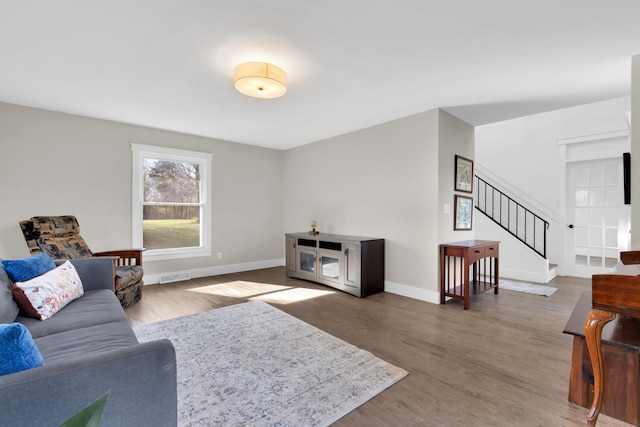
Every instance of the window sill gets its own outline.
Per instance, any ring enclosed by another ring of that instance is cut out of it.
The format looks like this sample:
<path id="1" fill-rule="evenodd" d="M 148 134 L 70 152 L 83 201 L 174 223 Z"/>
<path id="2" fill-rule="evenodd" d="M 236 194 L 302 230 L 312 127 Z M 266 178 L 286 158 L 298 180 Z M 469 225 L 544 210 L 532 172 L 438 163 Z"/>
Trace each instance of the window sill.
<path id="1" fill-rule="evenodd" d="M 173 259 L 200 257 L 207 257 L 212 255 L 212 250 L 204 248 L 185 248 L 181 249 L 166 249 L 148 250 L 143 253 L 143 262 L 149 262 Z"/>

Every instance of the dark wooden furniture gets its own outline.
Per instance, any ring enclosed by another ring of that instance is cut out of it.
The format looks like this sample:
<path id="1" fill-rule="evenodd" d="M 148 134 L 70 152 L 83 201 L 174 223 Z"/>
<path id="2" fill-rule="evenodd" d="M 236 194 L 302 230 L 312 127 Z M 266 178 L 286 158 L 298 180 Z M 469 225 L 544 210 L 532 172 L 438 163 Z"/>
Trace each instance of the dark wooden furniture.
<path id="1" fill-rule="evenodd" d="M 385 264 L 384 239 L 320 233 L 286 233 L 286 275 L 290 277 L 308 280 L 327 285 L 359 297 L 365 297 L 375 293 L 384 291 Z"/>
<path id="2" fill-rule="evenodd" d="M 499 267 L 499 241 L 475 240 L 467 240 L 440 245 L 440 303 L 444 304 L 447 297 L 463 300 L 464 311 L 469 309 L 469 298 L 494 288 L 494 293 L 498 295 Z"/>
<path id="3" fill-rule="evenodd" d="M 590 358 L 592 364 L 594 380 L 594 395 L 593 402 L 587 416 L 588 425 L 595 426 L 598 416 L 602 409 L 606 381 L 605 376 L 607 369 L 604 364 L 602 341 L 603 329 L 606 324 L 616 319 L 618 314 L 634 317 L 640 317 L 640 277 L 616 274 L 601 274 L 592 276 L 592 307 L 585 321 L 585 337 Z M 622 264 L 640 264 L 640 251 L 633 251 L 620 253 Z"/>
<path id="4" fill-rule="evenodd" d="M 611 322 L 607 328 L 603 330 L 601 340 L 602 357 L 604 369 L 603 376 L 602 413 L 635 425 L 640 424 L 640 318 L 621 315 Z M 592 296 L 591 292 L 584 292 L 578 301 L 567 323 L 563 332 L 574 336 L 568 397 L 569 401 L 587 408 L 592 407 L 594 394 L 594 375 L 587 347 L 584 328 L 585 320 L 591 311 Z"/>

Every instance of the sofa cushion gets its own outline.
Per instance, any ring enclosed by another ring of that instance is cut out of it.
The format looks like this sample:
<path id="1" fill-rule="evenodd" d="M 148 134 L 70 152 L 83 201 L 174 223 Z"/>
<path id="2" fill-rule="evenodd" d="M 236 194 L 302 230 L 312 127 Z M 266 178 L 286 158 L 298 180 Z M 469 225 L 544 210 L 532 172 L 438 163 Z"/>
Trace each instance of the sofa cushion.
<path id="1" fill-rule="evenodd" d="M 124 311 L 120 306 L 117 298 L 112 290 L 102 289 L 86 291 L 83 297 L 75 300 L 70 303 L 54 316 L 44 321 L 22 316 L 18 316 L 16 321 L 25 325 L 29 330 L 34 338 L 40 337 L 85 327 L 114 322 L 123 322 L 129 324 L 128 319 Z"/>
<path id="2" fill-rule="evenodd" d="M 42 275 L 26 281 L 20 281 L 15 283 L 12 289 L 13 295 L 21 310 L 26 316 L 44 320 L 49 319 L 70 302 L 80 297 L 84 294 L 82 283 L 74 266 L 68 260 L 65 263 Z"/>
<path id="3" fill-rule="evenodd" d="M 43 274 L 55 268 L 55 263 L 50 257 L 42 253 L 25 258 L 12 260 L 2 260 L 2 265 L 9 277 L 13 282 L 26 281 Z"/>
<path id="4" fill-rule="evenodd" d="M 11 323 L 15 321 L 19 311 L 18 307 L 13 297 L 11 290 L 12 283 L 3 268 L 0 267 L 0 323 Z"/>
<path id="5" fill-rule="evenodd" d="M 37 367 L 42 366 L 43 362 L 43 358 L 35 344 L 33 339 L 26 327 L 18 323 L 0 324 L 0 375 L 4 375 Z"/>
<path id="6" fill-rule="evenodd" d="M 120 322 L 114 322 L 71 330 L 37 338 L 35 342 L 42 355 L 45 364 L 49 364 L 71 360 L 81 357 L 94 355 L 137 344 L 138 342 L 132 329 L 128 323 Z"/>

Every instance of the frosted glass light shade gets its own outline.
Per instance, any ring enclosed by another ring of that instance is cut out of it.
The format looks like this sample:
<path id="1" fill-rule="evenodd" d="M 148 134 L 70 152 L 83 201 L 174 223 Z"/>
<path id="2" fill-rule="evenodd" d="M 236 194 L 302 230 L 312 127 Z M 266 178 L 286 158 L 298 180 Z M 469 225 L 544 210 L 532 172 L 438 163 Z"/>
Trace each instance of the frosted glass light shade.
<path id="1" fill-rule="evenodd" d="M 267 99 L 279 97 L 285 94 L 287 90 L 287 77 L 285 72 L 280 68 L 272 64 L 257 62 L 247 62 L 237 66 L 234 71 L 234 86 L 240 92 L 248 96 Z"/>

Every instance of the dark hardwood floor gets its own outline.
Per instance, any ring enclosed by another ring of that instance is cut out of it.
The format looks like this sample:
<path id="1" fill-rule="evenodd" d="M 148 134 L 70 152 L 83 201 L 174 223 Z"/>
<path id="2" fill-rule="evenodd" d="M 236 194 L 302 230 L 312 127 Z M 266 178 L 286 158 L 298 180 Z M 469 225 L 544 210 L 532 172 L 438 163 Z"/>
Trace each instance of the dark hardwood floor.
<path id="1" fill-rule="evenodd" d="M 362 299 L 319 285 L 286 277 L 283 267 L 145 287 L 143 300 L 126 310 L 131 319 L 147 323 L 209 310 L 254 299 L 262 300 L 296 317 L 408 371 L 408 376 L 336 422 L 336 426 L 585 426 L 586 410 L 567 401 L 572 339 L 562 331 L 581 293 L 590 290 L 591 280 L 566 277 L 557 278 L 549 284 L 559 289 L 551 298 L 503 290 L 497 296 L 487 292 L 471 300 L 470 310 L 464 311 L 459 301 L 436 305 L 388 293 L 381 293 Z M 629 426 L 622 422 L 601 414 L 598 426 Z"/>

